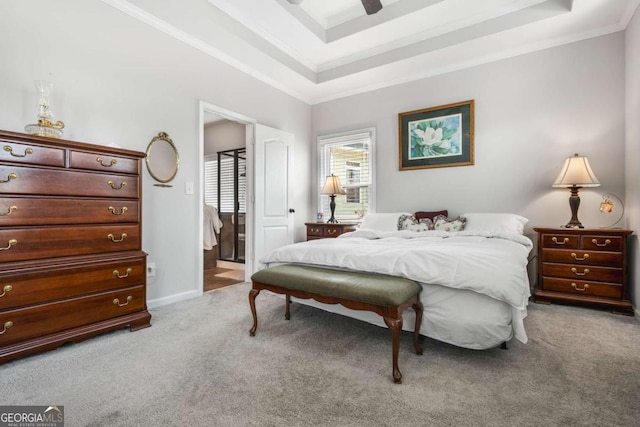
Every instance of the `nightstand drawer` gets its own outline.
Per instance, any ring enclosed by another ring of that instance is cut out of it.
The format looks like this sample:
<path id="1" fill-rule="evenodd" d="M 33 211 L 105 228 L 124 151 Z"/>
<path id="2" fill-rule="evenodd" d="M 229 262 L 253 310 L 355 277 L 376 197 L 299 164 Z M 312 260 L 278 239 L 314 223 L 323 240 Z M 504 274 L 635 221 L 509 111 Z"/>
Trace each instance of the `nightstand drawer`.
<path id="1" fill-rule="evenodd" d="M 319 225 L 316 226 L 312 225 L 308 225 L 307 228 L 307 235 L 310 236 L 316 236 L 320 237 L 323 236 L 323 227 Z"/>
<path id="2" fill-rule="evenodd" d="M 332 225 L 334 226 L 328 226 L 324 227 L 324 237 L 336 237 L 341 234 L 343 233 L 344 228 L 345 227 L 341 225 L 339 226 Z"/>
<path id="3" fill-rule="evenodd" d="M 543 234 L 542 237 L 542 248 L 547 248 L 577 249 L 580 247 L 580 236 L 576 235 L 550 234 Z"/>
<path id="4" fill-rule="evenodd" d="M 548 277 L 567 278 L 577 280 L 586 280 L 601 281 L 615 283 L 622 283 L 623 275 L 622 269 L 583 265 L 560 264 L 542 263 L 542 273 L 546 281 Z"/>
<path id="5" fill-rule="evenodd" d="M 601 283 L 588 281 L 570 280 L 565 279 L 545 278 L 544 283 L 544 290 L 550 291 L 570 293 L 605 297 L 610 298 L 622 298 L 622 284 L 606 283 Z"/>
<path id="6" fill-rule="evenodd" d="M 614 236 L 590 235 L 582 236 L 581 243 L 581 248 L 586 250 L 605 251 L 609 251 L 614 252 L 622 250 L 622 238 Z"/>
<path id="7" fill-rule="evenodd" d="M 335 238 L 345 233 L 354 231 L 356 224 L 350 223 L 335 223 L 313 222 L 305 223 L 307 231 L 307 240 L 313 240 L 325 238 Z"/>
<path id="8" fill-rule="evenodd" d="M 578 250 L 565 250 L 543 249 L 542 252 L 542 262 L 549 262 L 566 264 L 591 265 L 613 267 L 621 268 L 623 260 L 619 252 L 605 252 Z"/>

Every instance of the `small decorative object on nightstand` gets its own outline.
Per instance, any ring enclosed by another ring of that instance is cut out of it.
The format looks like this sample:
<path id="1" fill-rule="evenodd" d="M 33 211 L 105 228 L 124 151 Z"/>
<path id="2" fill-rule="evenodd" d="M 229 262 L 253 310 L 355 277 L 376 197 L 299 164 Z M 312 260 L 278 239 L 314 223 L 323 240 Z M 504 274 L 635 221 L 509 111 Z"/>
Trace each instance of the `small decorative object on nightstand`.
<path id="1" fill-rule="evenodd" d="M 541 303 L 561 302 L 584 305 L 607 309 L 615 313 L 633 315 L 633 309 L 629 299 L 627 280 L 627 263 L 626 240 L 633 230 L 617 229 L 549 228 L 533 228 L 538 234 L 538 281 L 534 294 L 534 302 Z"/>
<path id="2" fill-rule="evenodd" d="M 352 223 L 335 223 L 313 222 L 307 222 L 305 224 L 307 228 L 307 240 L 313 240 L 325 238 L 335 238 L 342 234 L 349 232 L 354 231 L 356 224 Z"/>

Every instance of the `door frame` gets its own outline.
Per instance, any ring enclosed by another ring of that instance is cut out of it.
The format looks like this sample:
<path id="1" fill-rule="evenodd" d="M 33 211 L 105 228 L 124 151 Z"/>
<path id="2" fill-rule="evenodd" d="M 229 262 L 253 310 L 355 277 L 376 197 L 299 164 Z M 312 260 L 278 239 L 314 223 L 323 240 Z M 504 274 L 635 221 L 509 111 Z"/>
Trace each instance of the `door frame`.
<path id="1" fill-rule="evenodd" d="M 254 146 L 253 142 L 256 120 L 252 118 L 205 101 L 199 100 L 199 134 L 198 157 L 199 197 L 198 202 L 199 206 L 197 216 L 198 253 L 203 254 L 204 249 L 203 238 L 204 180 L 204 113 L 211 113 L 232 121 L 244 124 L 246 129 L 246 198 L 248 202 L 246 207 L 245 232 L 245 276 L 244 281 L 248 281 L 251 276 L 253 267 L 252 262 L 246 262 L 253 259 L 254 243 L 253 229 L 254 213 Z M 204 269 L 204 263 L 203 256 L 198 256 L 198 271 L 199 295 L 203 295 Z"/>

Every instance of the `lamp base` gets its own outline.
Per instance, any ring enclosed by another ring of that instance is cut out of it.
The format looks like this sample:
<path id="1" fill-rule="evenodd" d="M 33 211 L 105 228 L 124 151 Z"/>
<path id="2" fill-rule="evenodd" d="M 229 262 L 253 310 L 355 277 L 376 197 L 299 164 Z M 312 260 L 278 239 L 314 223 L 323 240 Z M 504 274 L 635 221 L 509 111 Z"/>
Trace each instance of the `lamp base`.
<path id="1" fill-rule="evenodd" d="M 570 220 L 563 228 L 585 228 L 578 219 L 577 214 L 580 203 L 579 190 L 582 187 L 575 186 L 569 187 L 571 194 L 569 200 L 572 216 Z"/>
<path id="2" fill-rule="evenodd" d="M 335 194 L 331 194 L 330 196 L 329 194 L 330 200 L 330 206 L 331 216 L 327 223 L 338 223 L 334 215 L 335 213 L 335 207 L 336 207 L 335 203 L 335 199 L 336 195 Z"/>
<path id="3" fill-rule="evenodd" d="M 575 224 L 574 224 L 570 222 L 565 225 L 561 226 L 561 228 L 585 228 L 581 223 Z"/>

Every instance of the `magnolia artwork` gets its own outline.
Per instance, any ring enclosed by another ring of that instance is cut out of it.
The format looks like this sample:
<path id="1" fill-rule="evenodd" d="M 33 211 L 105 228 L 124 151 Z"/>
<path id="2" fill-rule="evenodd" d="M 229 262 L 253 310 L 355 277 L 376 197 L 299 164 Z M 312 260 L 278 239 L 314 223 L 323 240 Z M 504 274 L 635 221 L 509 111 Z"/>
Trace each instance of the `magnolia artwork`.
<path id="1" fill-rule="evenodd" d="M 399 136 L 400 170 L 426 168 L 454 166 L 473 165 L 473 118 L 474 102 L 472 100 L 459 103 L 413 111 L 399 114 Z"/>

